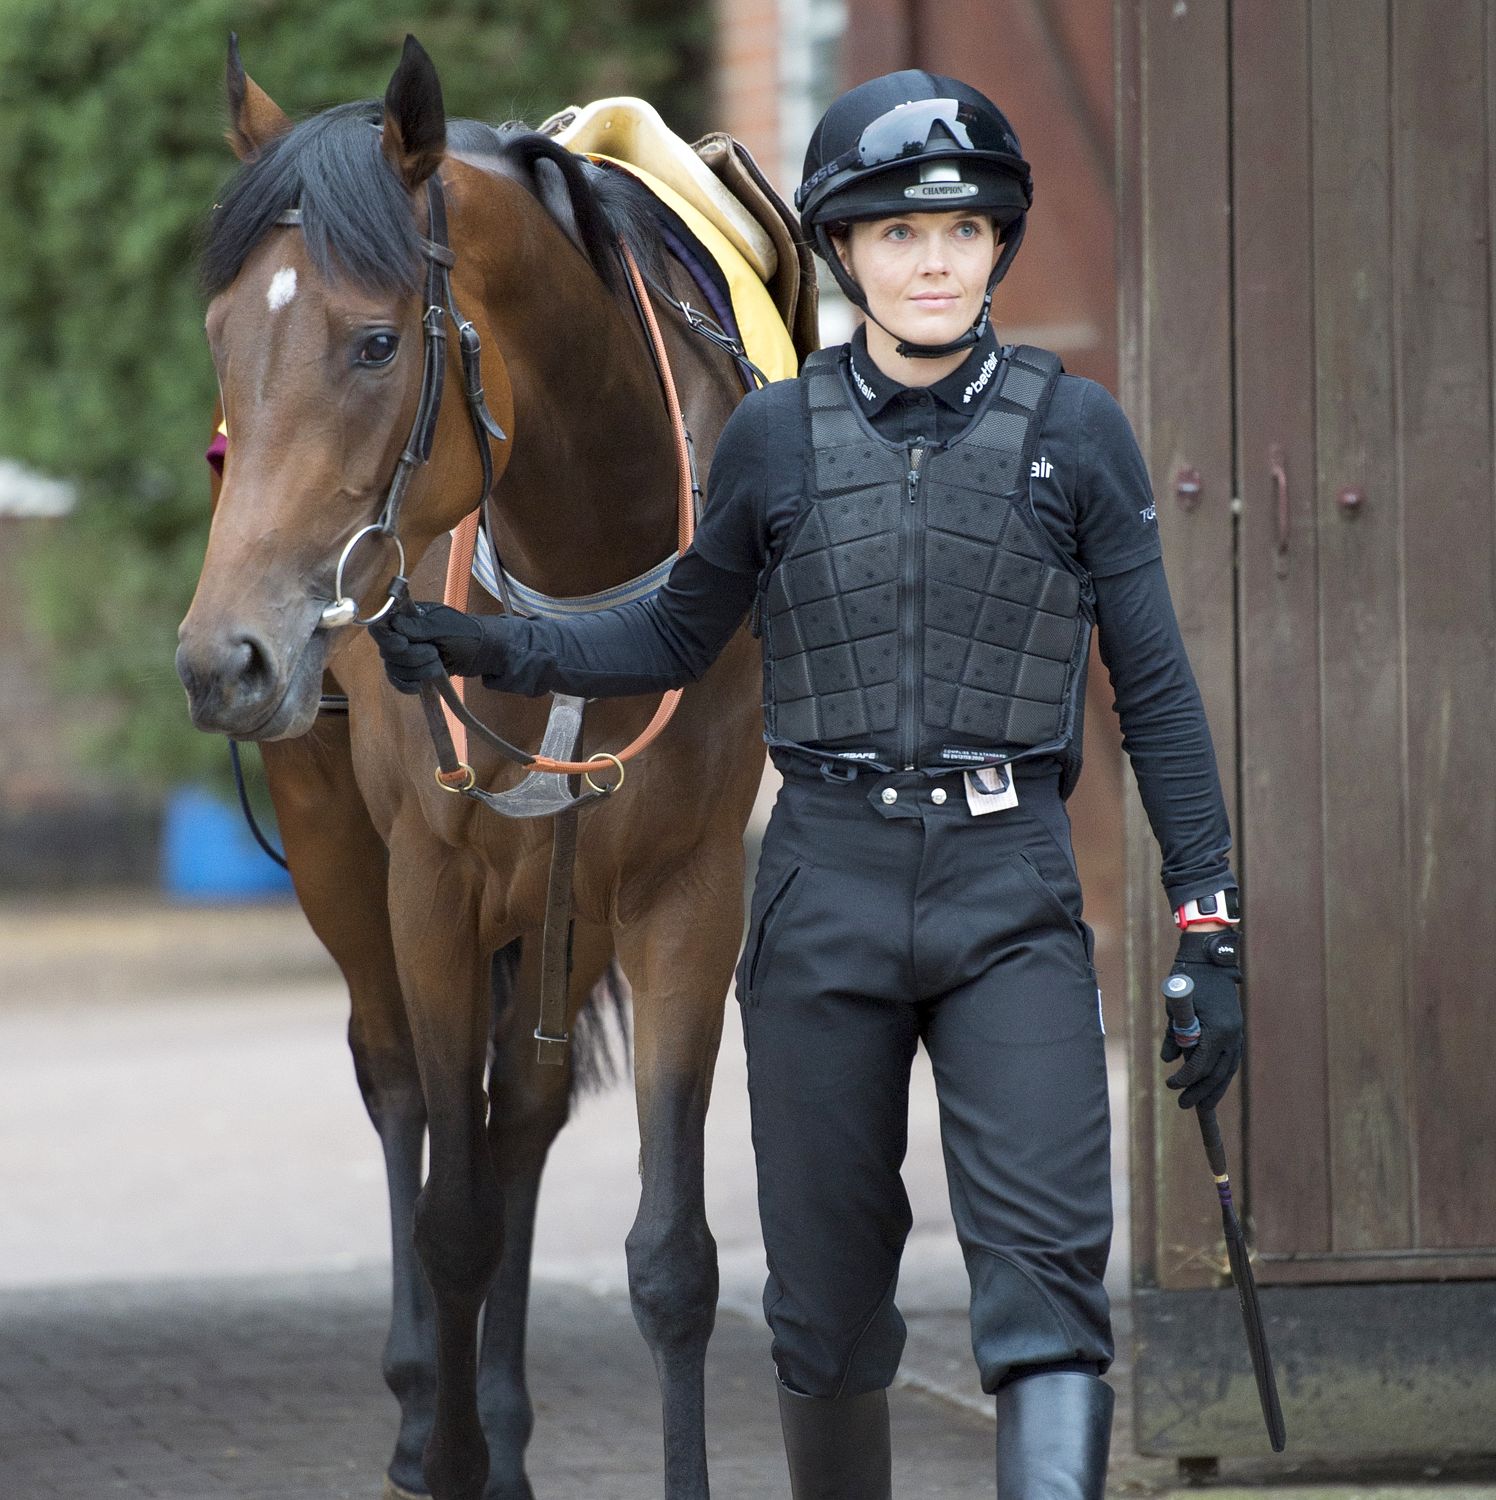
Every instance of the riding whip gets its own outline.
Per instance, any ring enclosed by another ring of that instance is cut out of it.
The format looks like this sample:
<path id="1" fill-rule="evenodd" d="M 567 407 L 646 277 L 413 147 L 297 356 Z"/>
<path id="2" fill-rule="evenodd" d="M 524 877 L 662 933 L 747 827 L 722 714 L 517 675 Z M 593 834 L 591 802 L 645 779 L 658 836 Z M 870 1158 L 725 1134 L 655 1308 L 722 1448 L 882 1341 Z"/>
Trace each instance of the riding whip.
<path id="1" fill-rule="evenodd" d="M 1222 1137 L 1214 1109 L 1201 1105 L 1196 1112 L 1205 1152 L 1216 1183 L 1232 1280 L 1237 1292 L 1261 1406 L 1273 1452 L 1282 1452 L 1286 1444 L 1285 1425 L 1244 1233 L 1235 1210 Z M 1162 987 L 1176 1043 L 1185 1051 L 1199 1041 L 1200 1029 L 1192 1001 L 1195 984 L 1186 974 L 1171 974 Z"/>

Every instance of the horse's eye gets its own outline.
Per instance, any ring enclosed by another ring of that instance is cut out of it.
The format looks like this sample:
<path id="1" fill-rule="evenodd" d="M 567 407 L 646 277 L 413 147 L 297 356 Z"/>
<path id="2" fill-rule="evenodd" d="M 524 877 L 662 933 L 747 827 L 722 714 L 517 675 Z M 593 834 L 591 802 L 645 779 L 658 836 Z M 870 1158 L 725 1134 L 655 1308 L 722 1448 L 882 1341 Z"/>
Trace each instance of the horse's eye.
<path id="1" fill-rule="evenodd" d="M 399 346 L 399 337 L 395 334 L 387 332 L 379 332 L 371 335 L 365 339 L 358 352 L 357 363 L 368 368 L 386 365 L 394 358 Z"/>

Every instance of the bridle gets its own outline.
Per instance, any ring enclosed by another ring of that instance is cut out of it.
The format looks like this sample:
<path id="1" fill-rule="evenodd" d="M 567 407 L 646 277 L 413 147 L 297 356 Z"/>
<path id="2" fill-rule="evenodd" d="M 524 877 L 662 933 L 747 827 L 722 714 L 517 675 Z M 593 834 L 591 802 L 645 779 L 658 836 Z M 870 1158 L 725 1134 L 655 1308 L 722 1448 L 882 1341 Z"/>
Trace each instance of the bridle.
<path id="1" fill-rule="evenodd" d="M 377 521 L 356 531 L 344 545 L 336 567 L 333 600 L 322 611 L 318 629 L 372 624 L 409 599 L 404 549 L 397 532 L 400 509 L 414 472 L 430 460 L 445 381 L 447 318 L 457 327 L 467 406 L 482 465 L 483 487 L 469 514 L 489 501 L 495 477 L 488 439 L 509 440 L 487 408 L 481 373 L 481 342 L 477 329 L 457 309 L 450 278 L 457 259 L 449 244 L 445 196 L 437 172 L 426 181 L 429 233 L 418 241 L 427 262 L 423 332 L 423 373 L 416 414 Z M 666 727 L 680 698 L 679 688 L 665 693 L 647 727 L 619 753 L 599 752 L 584 762 L 529 752 L 508 742 L 471 714 L 446 674 L 422 685 L 421 700 L 438 759 L 436 782 L 446 791 L 468 796 L 508 815 L 541 816 L 618 790 L 624 779 L 624 763 L 650 744 Z M 686 550 L 694 533 L 695 508 L 701 492 L 690 433 L 686 428 L 663 341 L 633 255 L 620 234 L 618 248 L 628 286 L 661 382 L 674 434 L 678 479 L 677 536 L 679 550 Z M 534 775 L 552 778 L 582 776 L 590 790 L 559 799 L 550 787 L 546 796 L 514 798 L 513 792 L 493 794 L 477 787 L 474 769 L 458 757 L 441 703 L 471 733 Z M 357 602 L 343 593 L 347 563 L 359 544 L 369 536 L 387 536 L 396 544 L 398 567 L 383 605 L 370 616 L 359 616 Z M 590 778 L 604 763 L 613 766 L 618 778 L 601 787 Z M 302 227 L 302 210 L 294 207 L 278 215 L 277 224 Z M 542 751 L 554 743 L 548 734 Z"/>
<path id="2" fill-rule="evenodd" d="M 394 584 L 382 606 L 371 616 L 359 617 L 357 603 L 343 592 L 346 565 L 361 541 L 370 536 L 388 536 L 394 543 L 398 554 L 397 579 L 405 573 L 405 554 L 397 529 L 402 503 L 414 472 L 429 461 L 440 411 L 446 372 L 447 318 L 457 328 L 464 380 L 464 392 L 482 466 L 483 484 L 476 505 L 481 506 L 491 494 L 495 471 L 488 438 L 506 442 L 508 437 L 487 408 L 481 373 L 481 341 L 476 327 L 459 312 L 450 281 L 456 258 L 448 242 L 445 193 L 435 172 L 426 182 L 429 234 L 418 239 L 427 264 L 423 319 L 423 372 L 417 408 L 406 444 L 398 461 L 378 520 L 356 531 L 344 545 L 336 566 L 333 601 L 321 612 L 319 629 L 371 624 L 383 617 L 397 602 Z M 295 206 L 280 213 L 275 222 L 280 225 L 303 227 L 302 210 Z"/>

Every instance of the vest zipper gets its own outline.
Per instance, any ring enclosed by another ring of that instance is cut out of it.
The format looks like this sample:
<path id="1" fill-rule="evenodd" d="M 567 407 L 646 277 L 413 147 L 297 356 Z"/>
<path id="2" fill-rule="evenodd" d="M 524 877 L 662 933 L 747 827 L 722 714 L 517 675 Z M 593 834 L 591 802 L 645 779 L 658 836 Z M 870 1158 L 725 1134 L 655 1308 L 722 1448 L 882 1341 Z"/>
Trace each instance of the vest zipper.
<path id="1" fill-rule="evenodd" d="M 922 711 L 919 688 L 916 609 L 917 603 L 915 548 L 918 544 L 916 525 L 920 462 L 925 450 L 921 444 L 910 448 L 910 462 L 906 482 L 908 504 L 904 507 L 901 528 L 903 597 L 901 610 L 899 735 L 900 739 L 899 761 L 904 770 L 913 770 Z"/>

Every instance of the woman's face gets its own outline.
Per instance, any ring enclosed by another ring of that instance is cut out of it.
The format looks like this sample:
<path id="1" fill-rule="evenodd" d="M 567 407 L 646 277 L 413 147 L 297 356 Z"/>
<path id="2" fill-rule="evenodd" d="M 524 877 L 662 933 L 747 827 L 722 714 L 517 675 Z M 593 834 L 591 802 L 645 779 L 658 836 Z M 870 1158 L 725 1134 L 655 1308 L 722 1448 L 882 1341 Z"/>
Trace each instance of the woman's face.
<path id="1" fill-rule="evenodd" d="M 944 211 L 918 213 L 850 224 L 850 235 L 833 241 L 846 267 L 863 289 L 872 315 L 892 333 L 913 343 L 940 344 L 961 335 L 975 320 L 1000 249 L 987 213 Z"/>

